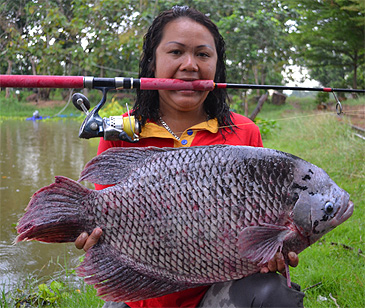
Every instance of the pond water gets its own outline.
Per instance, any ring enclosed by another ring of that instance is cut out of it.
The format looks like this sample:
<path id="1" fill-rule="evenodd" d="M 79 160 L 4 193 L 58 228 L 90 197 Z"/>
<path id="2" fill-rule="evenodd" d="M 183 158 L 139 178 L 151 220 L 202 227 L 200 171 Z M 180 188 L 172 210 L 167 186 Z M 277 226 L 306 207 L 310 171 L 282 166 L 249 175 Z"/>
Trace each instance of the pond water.
<path id="1" fill-rule="evenodd" d="M 76 249 L 73 244 L 47 244 L 34 241 L 30 242 L 22 242 L 15 245 L 12 243 L 16 237 L 15 225 L 22 215 L 33 193 L 42 187 L 53 183 L 55 175 L 62 175 L 76 180 L 87 161 L 96 155 L 98 139 L 86 140 L 77 138 L 80 122 L 62 119 L 55 121 L 36 121 L 8 120 L 0 121 L 1 144 L 0 149 L 0 288 L 7 290 L 12 286 L 32 274 L 41 275 L 49 275 L 58 267 L 48 265 L 60 258 L 59 264 L 63 264 L 65 258 L 72 264 L 76 265 L 83 252 Z"/>

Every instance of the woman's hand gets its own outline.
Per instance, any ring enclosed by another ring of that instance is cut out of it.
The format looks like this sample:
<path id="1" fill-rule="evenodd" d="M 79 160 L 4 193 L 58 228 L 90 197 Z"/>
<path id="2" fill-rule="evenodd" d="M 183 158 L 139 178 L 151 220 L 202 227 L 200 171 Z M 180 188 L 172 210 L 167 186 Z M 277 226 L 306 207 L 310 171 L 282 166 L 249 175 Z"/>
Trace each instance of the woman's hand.
<path id="1" fill-rule="evenodd" d="M 93 231 L 89 236 L 87 232 L 82 232 L 76 240 L 75 243 L 76 248 L 85 250 L 86 251 L 96 244 L 100 238 L 102 234 L 102 229 L 98 227 L 93 230 Z"/>
<path id="2" fill-rule="evenodd" d="M 262 273 L 275 272 L 279 272 L 285 276 L 285 262 L 283 254 L 281 252 L 277 252 L 274 257 L 274 258 L 269 261 L 266 267 L 263 268 L 259 271 Z M 299 262 L 298 255 L 294 252 L 289 252 L 288 256 L 289 260 L 289 265 L 293 267 L 297 266 Z"/>

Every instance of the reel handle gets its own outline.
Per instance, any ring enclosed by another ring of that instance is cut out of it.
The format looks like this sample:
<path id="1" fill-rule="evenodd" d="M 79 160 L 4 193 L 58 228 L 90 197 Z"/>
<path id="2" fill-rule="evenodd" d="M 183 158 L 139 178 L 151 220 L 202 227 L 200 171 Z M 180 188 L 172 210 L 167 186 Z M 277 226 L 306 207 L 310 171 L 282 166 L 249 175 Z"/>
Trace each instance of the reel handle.
<path id="1" fill-rule="evenodd" d="M 74 93 L 72 97 L 72 101 L 74 105 L 78 110 L 82 111 L 87 115 L 89 114 L 90 104 L 90 103 L 87 97 L 84 95 L 80 93 Z"/>

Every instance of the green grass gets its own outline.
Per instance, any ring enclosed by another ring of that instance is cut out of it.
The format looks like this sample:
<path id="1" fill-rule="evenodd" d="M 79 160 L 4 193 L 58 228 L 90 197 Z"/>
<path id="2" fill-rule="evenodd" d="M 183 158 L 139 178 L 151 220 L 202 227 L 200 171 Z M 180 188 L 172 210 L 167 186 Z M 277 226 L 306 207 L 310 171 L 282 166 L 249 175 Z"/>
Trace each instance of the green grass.
<path id="1" fill-rule="evenodd" d="M 276 122 L 275 128 L 265 135 L 264 146 L 291 153 L 311 162 L 324 169 L 337 184 L 350 193 L 351 199 L 355 205 L 354 214 L 350 219 L 326 235 L 319 241 L 301 253 L 299 257 L 300 261 L 298 267 L 291 270 L 292 280 L 301 285 L 303 289 L 309 288 L 305 291 L 304 307 L 308 308 L 313 307 L 365 307 L 365 247 L 364 243 L 365 191 L 365 165 L 364 161 L 365 145 L 364 140 L 358 138 L 347 124 L 339 121 L 337 115 L 333 112 L 318 112 L 315 108 L 316 104 L 312 100 L 291 98 L 286 105 L 277 107 L 266 103 L 258 117 Z M 48 287 L 55 279 L 64 285 L 55 307 L 102 307 L 102 301 L 96 297 L 96 292 L 92 287 L 82 284 L 76 286 L 68 280 L 68 276 L 64 274 L 63 278 L 54 277 L 47 281 Z M 40 280 L 33 279 L 18 287 L 26 296 L 39 292 Z M 1 307 L 13 307 L 14 301 L 10 299 L 19 297 L 19 291 L 15 290 L 7 294 L 0 292 Z M 346 104 L 365 104 L 365 99 L 360 100 L 346 101 Z"/>
<path id="2" fill-rule="evenodd" d="M 28 117 L 32 117 L 34 111 L 38 110 L 41 116 L 48 116 L 52 117 L 58 115 L 58 113 L 62 111 L 61 115 L 74 116 L 79 116 L 81 113 L 73 106 L 72 102 L 68 104 L 67 108 L 63 110 L 67 103 L 65 101 L 64 105 L 51 107 L 43 107 L 41 104 L 37 105 L 32 105 L 31 103 L 21 102 L 11 99 L 7 99 L 0 96 L 0 118 L 5 118 L 10 117 L 15 118 L 24 119 Z"/>
<path id="3" fill-rule="evenodd" d="M 96 290 L 91 286 L 81 283 L 78 285 L 70 284 L 63 278 L 59 280 L 51 280 L 46 283 L 39 283 L 36 278 L 28 278 L 25 282 L 10 294 L 5 294 L 3 290 L 1 293 L 0 302 L 0 308 L 41 307 L 56 307 L 79 308 L 87 308 L 91 307 L 95 308 L 102 307 L 105 302 L 96 296 Z"/>
<path id="4" fill-rule="evenodd" d="M 96 296 L 96 291 L 93 287 L 86 284 L 83 280 L 76 277 L 75 270 L 70 268 L 70 261 L 67 256 L 67 252 L 65 250 L 64 261 L 59 259 L 55 261 L 51 260 L 47 266 L 54 270 L 52 277 L 33 273 L 26 277 L 15 286 L 13 286 L 10 292 L 5 293 L 5 285 L 0 287 L 0 308 L 27 307 L 60 307 L 75 308 L 102 307 L 105 302 Z"/>
<path id="5" fill-rule="evenodd" d="M 20 101 L 14 93 L 11 94 L 9 98 L 5 98 L 5 93 L 0 91 L 0 119 L 9 117 L 23 119 L 23 118 L 32 117 L 34 111 L 38 110 L 41 116 L 49 116 L 51 117 L 56 116 L 60 113 L 61 115 L 74 116 L 80 117 L 81 122 L 84 116 L 83 113 L 75 108 L 71 100 L 69 103 L 69 97 L 65 100 L 63 104 L 56 105 L 52 107 L 48 106 L 43 101 L 34 106 L 34 102 L 27 102 L 25 98 L 34 92 L 28 91 L 22 91 L 22 93 Z M 128 103 L 130 109 L 133 103 L 129 98 L 124 98 L 118 101 L 112 98 L 111 98 L 114 92 L 111 92 L 107 98 L 107 102 L 100 112 L 101 117 L 112 115 L 117 115 L 125 113 L 127 110 L 125 104 Z M 95 107 L 103 97 L 99 90 L 90 90 L 88 97 L 91 105 L 91 109 Z M 55 92 L 52 96 L 49 101 L 53 100 L 62 101 L 59 92 Z"/>
<path id="6" fill-rule="evenodd" d="M 300 254 L 300 262 L 298 267 L 291 270 L 292 280 L 298 283 L 305 289 L 318 284 L 317 286 L 307 290 L 304 303 L 305 307 L 337 307 L 335 301 L 341 307 L 365 307 L 365 246 L 363 241 L 365 226 L 364 220 L 365 214 L 365 141 L 355 136 L 350 126 L 338 121 L 336 114 L 299 111 L 293 111 L 288 114 L 288 106 L 280 114 L 278 110 L 273 110 L 271 105 L 259 115 L 264 116 L 274 117 L 280 128 L 271 133 L 264 141 L 264 146 L 291 153 L 311 162 L 324 169 L 337 184 L 350 193 L 351 199 L 355 205 L 354 214 L 350 219 L 326 235 L 322 239 Z"/>

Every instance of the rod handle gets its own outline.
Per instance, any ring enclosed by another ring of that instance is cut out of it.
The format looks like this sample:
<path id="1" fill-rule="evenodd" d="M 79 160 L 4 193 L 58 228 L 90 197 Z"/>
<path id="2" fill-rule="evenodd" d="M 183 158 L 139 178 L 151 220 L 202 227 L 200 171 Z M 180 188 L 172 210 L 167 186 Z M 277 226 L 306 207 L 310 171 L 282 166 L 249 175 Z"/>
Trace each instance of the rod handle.
<path id="1" fill-rule="evenodd" d="M 0 75 L 0 87 L 19 88 L 75 88 L 80 89 L 84 88 L 84 76 L 57 76 L 35 75 Z"/>
<path id="2" fill-rule="evenodd" d="M 215 87 L 215 83 L 211 80 L 202 80 L 186 81 L 178 79 L 151 78 L 141 78 L 140 87 L 141 90 L 184 90 L 207 91 L 212 91 Z"/>

